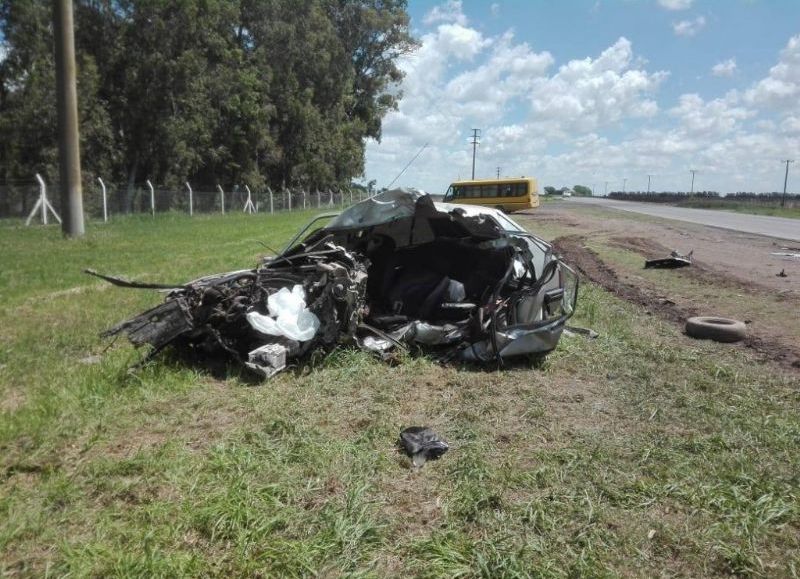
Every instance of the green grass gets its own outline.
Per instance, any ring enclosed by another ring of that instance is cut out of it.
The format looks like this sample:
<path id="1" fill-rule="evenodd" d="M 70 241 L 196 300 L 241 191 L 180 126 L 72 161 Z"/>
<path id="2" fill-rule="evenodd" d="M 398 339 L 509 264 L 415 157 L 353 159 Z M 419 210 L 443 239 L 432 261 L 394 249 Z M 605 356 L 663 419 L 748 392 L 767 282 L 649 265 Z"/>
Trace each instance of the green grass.
<path id="1" fill-rule="evenodd" d="M 800 379 L 755 361 L 741 349 L 687 339 L 676 329 L 588 284 L 583 286 L 575 322 L 601 332 L 597 340 L 568 336 L 543 364 L 513 363 L 503 370 L 441 367 L 424 358 L 408 357 L 391 368 L 356 350 L 344 349 L 313 365 L 288 372 L 259 387 L 232 378 L 221 382 L 163 357 L 132 374 L 127 368 L 142 355 L 120 341 L 107 351 L 97 332 L 161 300 L 156 292 L 114 288 L 79 273 L 84 266 L 149 281 L 178 280 L 252 265 L 266 250 L 259 242 L 278 248 L 310 215 L 288 216 L 167 216 L 120 219 L 108 225 L 91 224 L 86 239 L 64 242 L 57 230 L 0 225 L 0 566 L 0 574 L 12 576 L 220 576 L 383 575 L 516 577 L 615 576 L 797 576 L 800 565 Z M 399 430 L 413 424 L 430 425 L 452 443 L 450 453 L 414 472 L 393 447 Z"/>

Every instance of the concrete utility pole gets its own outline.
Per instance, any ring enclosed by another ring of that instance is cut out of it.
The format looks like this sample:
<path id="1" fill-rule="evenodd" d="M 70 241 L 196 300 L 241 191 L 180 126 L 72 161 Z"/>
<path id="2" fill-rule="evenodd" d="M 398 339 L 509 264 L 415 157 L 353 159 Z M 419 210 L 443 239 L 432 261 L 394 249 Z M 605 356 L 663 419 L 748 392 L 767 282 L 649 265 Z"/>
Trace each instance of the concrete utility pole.
<path id="1" fill-rule="evenodd" d="M 473 145 L 472 173 L 472 180 L 476 179 L 475 178 L 475 171 L 476 149 L 479 144 L 480 136 L 480 129 L 473 128 L 472 131 L 473 131 L 471 144 Z"/>
<path id="2" fill-rule="evenodd" d="M 795 161 L 793 160 L 787 160 L 780 161 L 786 164 L 785 178 L 784 183 L 783 194 L 781 202 L 781 207 L 785 207 L 785 204 L 787 189 L 788 176 L 789 164 Z"/>
<path id="3" fill-rule="evenodd" d="M 623 193 L 625 193 L 626 192 L 626 188 L 627 178 L 624 178 L 623 181 Z"/>
<path id="4" fill-rule="evenodd" d="M 83 210 L 79 142 L 75 54 L 74 49 L 73 11 L 72 0 L 53 0 L 53 16 L 55 39 L 56 88 L 57 98 L 60 180 L 62 211 L 64 215 L 62 230 L 65 236 L 72 237 L 82 236 L 85 232 Z"/>
<path id="5" fill-rule="evenodd" d="M 647 192 L 649 195 L 650 191 L 651 183 L 651 177 L 653 176 L 648 174 L 648 181 Z"/>
<path id="6" fill-rule="evenodd" d="M 691 175 L 692 173 L 691 189 L 690 194 L 693 194 L 694 183 L 695 179 L 695 175 L 697 171 L 696 169 L 690 169 Z"/>
<path id="7" fill-rule="evenodd" d="M 609 182 L 607 181 L 605 181 L 604 184 L 605 184 L 604 191 L 604 196 L 607 197 L 608 193 L 608 186 Z"/>

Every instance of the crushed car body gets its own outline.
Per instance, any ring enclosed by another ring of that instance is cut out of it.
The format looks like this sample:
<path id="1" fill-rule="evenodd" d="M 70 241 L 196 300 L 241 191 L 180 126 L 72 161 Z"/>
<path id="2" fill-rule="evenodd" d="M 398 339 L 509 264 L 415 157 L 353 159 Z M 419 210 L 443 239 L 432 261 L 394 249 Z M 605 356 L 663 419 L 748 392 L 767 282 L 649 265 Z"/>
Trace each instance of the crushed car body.
<path id="1" fill-rule="evenodd" d="M 488 362 L 523 355 L 544 354 L 554 349 L 576 305 L 578 282 L 575 273 L 555 255 L 551 245 L 524 230 L 500 211 L 481 207 L 436 203 L 427 195 L 414 190 L 398 189 L 378 194 L 343 211 L 324 226 L 308 233 L 308 226 L 278 256 L 265 258 L 257 268 L 205 277 L 170 289 L 164 303 L 108 330 L 106 336 L 125 334 L 134 345 L 150 344 L 152 356 L 168 346 L 199 361 L 217 358 L 237 363 L 267 378 L 314 351 L 329 351 L 339 344 L 352 343 L 386 358 L 397 348 L 419 347 L 443 360 Z M 101 275 L 111 282 L 135 288 L 137 284 Z"/>

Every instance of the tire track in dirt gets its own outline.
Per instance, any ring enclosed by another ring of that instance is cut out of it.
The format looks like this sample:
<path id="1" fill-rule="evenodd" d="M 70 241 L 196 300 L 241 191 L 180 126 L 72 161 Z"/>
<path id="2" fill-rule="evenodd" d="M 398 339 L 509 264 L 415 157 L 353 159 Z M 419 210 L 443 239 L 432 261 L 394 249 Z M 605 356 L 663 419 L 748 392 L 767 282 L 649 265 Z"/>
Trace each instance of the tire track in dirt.
<path id="1" fill-rule="evenodd" d="M 682 269 L 682 274 L 701 282 L 706 283 L 712 282 L 717 285 L 742 291 L 755 295 L 766 292 L 781 297 L 790 298 L 790 291 L 777 292 L 769 286 L 752 281 L 724 274 L 695 257 L 692 261 L 692 267 Z M 647 259 L 653 259 L 662 258 L 670 255 L 671 249 L 653 240 L 641 237 L 624 236 L 626 237 L 609 237 L 609 245 L 625 250 L 638 253 Z"/>
<path id="2" fill-rule="evenodd" d="M 660 296 L 655 295 L 643 288 L 633 285 L 621 280 L 615 270 L 603 261 L 596 252 L 585 246 L 585 237 L 580 235 L 570 235 L 557 238 L 552 243 L 558 253 L 585 278 L 624 300 L 640 305 L 649 312 L 669 321 L 682 326 L 687 318 L 700 314 L 696 308 L 689 306 L 681 306 Z M 796 370 L 800 367 L 800 351 L 772 339 L 768 336 L 759 335 L 749 330 L 747 338 L 740 344 L 757 352 L 760 357 L 777 363 L 784 368 Z M 640 247 L 648 253 L 656 249 L 656 255 L 663 255 L 655 243 L 647 241 L 647 248 Z M 626 243 L 628 249 L 641 244 Z M 697 272 L 706 282 L 710 280 L 700 272 Z M 719 276 L 713 273 L 714 282 L 718 281 Z"/>

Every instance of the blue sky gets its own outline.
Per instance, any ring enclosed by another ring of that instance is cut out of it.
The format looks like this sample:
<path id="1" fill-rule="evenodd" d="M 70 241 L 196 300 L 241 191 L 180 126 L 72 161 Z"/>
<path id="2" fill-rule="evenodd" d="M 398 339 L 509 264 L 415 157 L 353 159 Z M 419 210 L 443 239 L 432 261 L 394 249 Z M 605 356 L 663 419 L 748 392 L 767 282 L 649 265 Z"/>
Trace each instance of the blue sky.
<path id="1" fill-rule="evenodd" d="M 413 34 L 422 42 L 418 50 L 401 61 L 406 74 L 400 108 L 385 118 L 382 143 L 370 142 L 367 149 L 366 180 L 375 179 L 380 187 L 388 184 L 427 142 L 427 148 L 395 184 L 442 192 L 452 180 L 471 176 L 470 128 L 483 130 L 475 176 L 492 177 L 499 166 L 503 175 L 534 175 L 542 186 L 589 185 L 599 192 L 622 189 L 645 190 L 650 173 L 654 190 L 689 190 L 691 177 L 688 169 L 698 169 L 694 188 L 724 192 L 783 190 L 783 158 L 800 158 L 800 2 L 769 0 L 679 0 L 461 1 L 427 2 L 410 0 Z M 793 188 L 791 172 L 789 190 L 800 190 L 800 173 Z"/>

